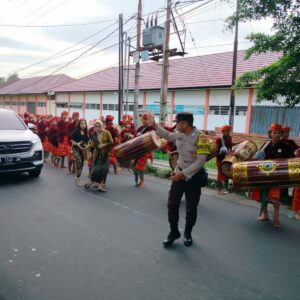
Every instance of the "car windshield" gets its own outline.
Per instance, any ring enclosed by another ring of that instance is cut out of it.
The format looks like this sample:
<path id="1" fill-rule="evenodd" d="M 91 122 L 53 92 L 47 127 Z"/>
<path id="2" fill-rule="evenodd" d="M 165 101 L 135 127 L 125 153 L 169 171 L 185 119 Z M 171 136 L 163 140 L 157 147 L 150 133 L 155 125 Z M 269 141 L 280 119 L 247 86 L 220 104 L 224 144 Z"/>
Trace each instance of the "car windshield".
<path id="1" fill-rule="evenodd" d="M 23 124 L 19 117 L 14 113 L 10 112 L 0 112 L 0 131 L 3 130 L 26 130 L 27 127 Z"/>

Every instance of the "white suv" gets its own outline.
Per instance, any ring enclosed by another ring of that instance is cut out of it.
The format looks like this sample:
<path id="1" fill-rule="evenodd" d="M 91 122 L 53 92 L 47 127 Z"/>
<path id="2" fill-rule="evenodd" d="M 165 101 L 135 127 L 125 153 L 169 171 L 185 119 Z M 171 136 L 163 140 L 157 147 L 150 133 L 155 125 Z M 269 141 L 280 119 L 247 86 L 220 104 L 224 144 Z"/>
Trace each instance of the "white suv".
<path id="1" fill-rule="evenodd" d="M 43 165 L 44 156 L 42 144 L 38 136 L 32 132 L 15 112 L 7 109 L 0 108 L 0 174 L 9 173 L 19 173 L 28 172 L 31 177 L 37 177 L 40 175 Z"/>

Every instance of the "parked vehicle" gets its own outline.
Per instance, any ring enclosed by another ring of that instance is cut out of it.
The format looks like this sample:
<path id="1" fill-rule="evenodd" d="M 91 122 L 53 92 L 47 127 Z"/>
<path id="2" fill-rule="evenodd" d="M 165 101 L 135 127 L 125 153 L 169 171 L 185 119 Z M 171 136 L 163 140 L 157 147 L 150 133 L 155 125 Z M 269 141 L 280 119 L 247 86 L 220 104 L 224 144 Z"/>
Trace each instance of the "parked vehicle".
<path id="1" fill-rule="evenodd" d="M 31 177 L 38 177 L 40 174 L 43 166 L 44 156 L 42 144 L 38 136 L 29 129 L 34 125 L 30 124 L 26 125 L 24 122 L 14 111 L 6 109 L 0 108 L 0 174 L 13 173 L 21 173 L 28 172 Z"/>

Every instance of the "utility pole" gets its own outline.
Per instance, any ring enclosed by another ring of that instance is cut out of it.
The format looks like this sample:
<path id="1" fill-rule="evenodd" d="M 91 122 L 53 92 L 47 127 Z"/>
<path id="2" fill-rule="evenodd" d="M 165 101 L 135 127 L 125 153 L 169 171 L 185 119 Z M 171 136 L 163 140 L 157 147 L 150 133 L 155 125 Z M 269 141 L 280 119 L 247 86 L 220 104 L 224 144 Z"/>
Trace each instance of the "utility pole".
<path id="1" fill-rule="evenodd" d="M 232 78 L 232 82 L 230 100 L 230 110 L 229 121 L 229 125 L 232 126 L 234 125 L 235 102 L 235 92 L 233 88 L 234 84 L 235 84 L 237 69 L 237 64 L 238 44 L 238 20 L 236 20 L 235 29 L 234 47 L 233 56 Z M 239 10 L 239 0 L 237 0 L 236 16 L 238 16 Z"/>
<path id="2" fill-rule="evenodd" d="M 173 1 L 169 0 L 167 2 L 167 10 L 165 26 L 164 44 L 163 47 L 163 62 L 161 87 L 160 104 L 160 122 L 163 123 L 165 122 L 166 109 L 167 101 L 168 86 L 169 68 L 169 50 L 170 34 L 171 12 L 171 6 L 172 2 Z"/>
<path id="3" fill-rule="evenodd" d="M 126 90 L 126 114 L 128 114 L 129 108 L 129 88 L 130 72 L 130 57 L 131 43 L 131 39 L 132 38 L 128 37 L 128 49 L 127 66 L 127 71 Z"/>
<path id="4" fill-rule="evenodd" d="M 119 106 L 118 113 L 118 123 L 120 123 L 123 109 L 123 104 L 124 86 L 124 80 L 123 73 L 124 75 L 123 56 L 123 47 L 124 43 L 123 40 L 124 36 L 123 29 L 123 14 L 119 14 L 119 73 L 118 92 L 118 108 Z"/>
<path id="5" fill-rule="evenodd" d="M 137 126 L 138 120 L 138 108 L 139 90 L 140 70 L 140 59 L 141 37 L 141 30 L 142 10 L 142 0 L 138 0 L 138 6 L 137 25 L 137 33 L 136 46 L 136 50 L 138 53 L 138 59 L 135 66 L 135 82 L 134 101 L 134 122 L 135 126 Z"/>

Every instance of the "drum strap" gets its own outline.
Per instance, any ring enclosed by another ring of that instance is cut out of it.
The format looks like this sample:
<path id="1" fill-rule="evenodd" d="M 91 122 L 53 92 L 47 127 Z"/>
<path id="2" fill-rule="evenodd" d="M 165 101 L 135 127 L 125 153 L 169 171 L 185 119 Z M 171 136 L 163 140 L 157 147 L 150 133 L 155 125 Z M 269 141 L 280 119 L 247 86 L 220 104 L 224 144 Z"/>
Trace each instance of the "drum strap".
<path id="1" fill-rule="evenodd" d="M 221 137 L 222 147 L 226 147 L 225 141 L 223 137 Z"/>
<path id="2" fill-rule="evenodd" d="M 151 126 L 149 125 L 145 127 L 139 132 L 142 134 Z"/>

